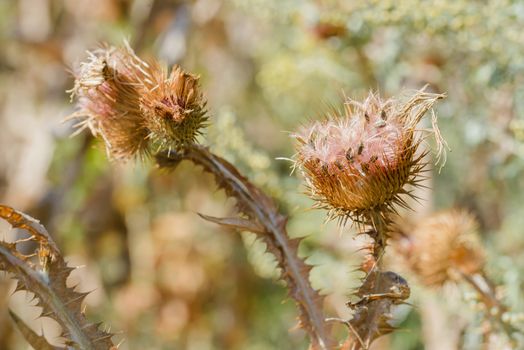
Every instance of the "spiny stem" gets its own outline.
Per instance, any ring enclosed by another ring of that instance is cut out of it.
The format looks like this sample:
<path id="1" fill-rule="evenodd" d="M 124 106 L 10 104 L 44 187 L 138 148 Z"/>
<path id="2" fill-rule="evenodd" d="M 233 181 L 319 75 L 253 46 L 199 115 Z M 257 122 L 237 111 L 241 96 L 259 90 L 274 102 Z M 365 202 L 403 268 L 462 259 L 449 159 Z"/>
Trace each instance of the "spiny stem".
<path id="1" fill-rule="evenodd" d="M 283 270 L 282 277 L 287 283 L 290 290 L 290 296 L 295 299 L 302 314 L 301 321 L 302 325 L 309 334 L 313 344 L 313 349 L 335 349 L 335 341 L 331 338 L 322 309 L 322 297 L 312 287 L 308 279 L 309 266 L 297 255 L 298 241 L 290 239 L 286 231 L 287 218 L 279 213 L 273 201 L 259 189 L 249 182 L 232 164 L 210 152 L 207 148 L 192 144 L 176 152 L 165 153 L 157 155 L 157 162 L 160 167 L 172 167 L 177 165 L 180 161 L 185 159 L 202 166 L 207 171 L 214 175 L 218 185 L 224 189 L 229 196 L 236 198 L 239 210 L 264 228 L 264 234 L 260 236 L 268 246 L 268 250 L 274 254 L 280 266 Z"/>
<path id="2" fill-rule="evenodd" d="M 355 295 L 360 299 L 356 302 L 346 304 L 354 310 L 353 317 L 347 323 L 351 325 L 349 338 L 343 345 L 342 350 L 367 350 L 375 339 L 394 330 L 389 323 L 391 316 L 391 308 L 396 305 L 404 303 L 410 296 L 410 289 L 406 281 L 396 273 L 389 271 L 383 271 L 381 265 L 381 258 L 385 252 L 386 243 L 388 235 L 388 211 L 372 210 L 362 216 L 360 223 L 370 227 L 366 232 L 363 228 L 362 233 L 368 235 L 373 239 L 373 243 L 369 248 L 368 261 L 362 264 L 361 270 L 367 273 Z"/>
<path id="3" fill-rule="evenodd" d="M 373 238 L 373 242 L 372 253 L 374 257 L 377 264 L 380 264 L 381 258 L 385 251 L 388 235 L 388 224 L 387 219 L 385 215 L 382 211 L 378 210 L 373 210 L 366 214 L 365 220 L 369 226 L 373 229 L 367 233 L 369 235 Z"/>

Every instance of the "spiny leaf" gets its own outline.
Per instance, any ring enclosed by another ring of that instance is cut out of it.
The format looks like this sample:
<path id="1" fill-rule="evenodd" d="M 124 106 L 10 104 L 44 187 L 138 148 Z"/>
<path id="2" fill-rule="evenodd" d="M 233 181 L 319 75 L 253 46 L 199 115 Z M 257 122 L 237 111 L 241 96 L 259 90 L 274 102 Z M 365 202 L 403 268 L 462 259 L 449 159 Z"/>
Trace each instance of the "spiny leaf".
<path id="1" fill-rule="evenodd" d="M 17 290 L 24 290 L 34 293 L 38 300 L 38 305 L 43 308 L 42 314 L 55 320 L 62 326 L 67 341 L 74 349 L 89 350 L 107 350 L 114 346 L 110 339 L 111 335 L 94 326 L 87 320 L 82 312 L 82 301 L 88 293 L 80 293 L 68 287 L 66 281 L 73 269 L 66 264 L 58 248 L 44 227 L 34 219 L 9 207 L 0 205 L 0 216 L 10 223 L 14 227 L 25 229 L 31 236 L 32 240 L 41 244 L 35 253 L 39 259 L 39 264 L 32 263 L 30 259 L 33 255 L 25 255 L 16 250 L 16 244 L 0 241 L 0 268 L 6 272 L 10 272 L 18 282 Z"/>
<path id="2" fill-rule="evenodd" d="M 402 277 L 395 273 L 390 271 L 383 272 L 373 268 L 366 276 L 361 286 L 355 294 L 359 299 L 356 303 L 347 303 L 354 311 L 353 317 L 348 323 L 352 333 L 350 339 L 342 348 L 354 350 L 361 349 L 367 350 L 373 341 L 381 336 L 392 332 L 395 328 L 389 323 L 391 320 L 391 310 L 393 306 L 404 303 L 405 300 L 409 298 L 410 293 L 410 289 L 407 283 Z"/>
<path id="3" fill-rule="evenodd" d="M 220 218 L 206 215 L 199 213 L 198 215 L 205 220 L 218 224 L 225 227 L 236 229 L 243 231 L 247 231 L 255 233 L 264 233 L 264 228 L 257 223 L 250 220 L 239 218 Z"/>
<path id="4" fill-rule="evenodd" d="M 26 340 L 34 349 L 43 350 L 57 350 L 62 348 L 55 347 L 49 344 L 43 335 L 39 335 L 35 332 L 24 322 L 13 312 L 9 309 L 9 314 L 11 318 Z"/>

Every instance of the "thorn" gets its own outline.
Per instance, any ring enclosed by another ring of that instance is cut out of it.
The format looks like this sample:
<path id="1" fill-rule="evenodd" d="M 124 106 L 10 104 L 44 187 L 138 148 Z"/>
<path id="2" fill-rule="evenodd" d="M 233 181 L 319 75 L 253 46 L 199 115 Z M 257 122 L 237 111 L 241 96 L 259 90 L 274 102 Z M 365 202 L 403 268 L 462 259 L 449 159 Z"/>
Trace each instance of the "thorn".
<path id="1" fill-rule="evenodd" d="M 55 315 L 54 314 L 54 312 L 53 311 L 48 311 L 44 312 L 39 316 L 42 317 L 55 318 L 51 316 Z"/>
<path id="2" fill-rule="evenodd" d="M 27 289 L 23 283 L 24 282 L 18 281 L 17 282 L 15 287 L 15 291 L 14 289 L 13 294 L 20 291 L 25 291 Z"/>
<path id="3" fill-rule="evenodd" d="M 92 292 L 91 291 L 89 292 L 80 293 L 78 292 L 74 292 L 78 295 L 76 297 L 71 299 L 64 303 L 66 306 L 74 303 L 80 300 L 81 301 L 88 295 Z"/>

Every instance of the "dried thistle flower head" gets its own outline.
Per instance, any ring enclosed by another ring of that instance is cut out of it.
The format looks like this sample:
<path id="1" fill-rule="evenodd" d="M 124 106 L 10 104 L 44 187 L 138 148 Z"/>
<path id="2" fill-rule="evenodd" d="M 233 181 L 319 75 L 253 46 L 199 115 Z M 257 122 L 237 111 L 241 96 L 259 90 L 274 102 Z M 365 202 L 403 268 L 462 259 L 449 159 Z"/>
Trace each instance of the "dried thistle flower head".
<path id="1" fill-rule="evenodd" d="M 485 261 L 485 256 L 477 233 L 478 225 L 474 217 L 466 211 L 454 209 L 435 213 L 414 223 L 396 223 L 393 238 L 393 248 L 403 259 L 408 268 L 414 272 L 426 286 L 439 286 L 447 282 L 458 278 L 463 274 L 470 275 L 480 272 L 483 268 Z"/>
<path id="2" fill-rule="evenodd" d="M 204 100 L 198 85 L 198 77 L 183 71 L 180 67 L 175 67 L 168 75 L 167 69 L 159 67 L 151 71 L 151 81 L 147 80 L 144 85 L 145 90 L 142 95 L 140 104 L 144 117 L 144 125 L 150 132 L 149 137 L 158 143 L 158 147 L 175 147 L 188 143 L 194 142 L 196 138 L 207 119 Z"/>
<path id="3" fill-rule="evenodd" d="M 104 141 L 108 154 L 114 159 L 127 159 L 161 148 L 169 150 L 194 141 L 206 120 L 205 103 L 198 87 L 198 78 L 175 66 L 169 74 L 167 68 L 156 62 L 147 63 L 139 58 L 127 44 L 123 47 L 113 47 L 105 46 L 89 53 L 88 61 L 82 63 L 75 77 L 75 85 L 71 92 L 72 99 L 76 97 L 78 110 L 69 117 L 80 120 L 76 126 L 81 130 L 88 127 L 95 136 L 100 136 Z"/>
<path id="4" fill-rule="evenodd" d="M 315 122 L 294 135 L 298 141 L 297 145 L 296 164 L 302 169 L 311 197 L 317 201 L 317 206 L 329 210 L 331 219 L 337 217 L 345 220 L 349 217 L 356 220 L 367 217 L 370 212 L 383 212 L 393 209 L 393 204 L 407 205 L 400 195 L 410 193 L 403 187 L 407 184 L 417 185 L 418 175 L 425 166 L 423 159 L 425 152 L 418 150 L 425 132 L 416 128 L 425 113 L 444 95 L 427 93 L 422 90 L 417 92 L 406 101 L 394 99 L 383 101 L 377 94 L 370 93 L 366 100 L 361 103 L 351 100 L 346 101 L 344 113 L 328 117 L 326 120 Z M 435 123 L 436 117 L 433 112 L 433 130 L 441 153 L 443 141 Z"/>

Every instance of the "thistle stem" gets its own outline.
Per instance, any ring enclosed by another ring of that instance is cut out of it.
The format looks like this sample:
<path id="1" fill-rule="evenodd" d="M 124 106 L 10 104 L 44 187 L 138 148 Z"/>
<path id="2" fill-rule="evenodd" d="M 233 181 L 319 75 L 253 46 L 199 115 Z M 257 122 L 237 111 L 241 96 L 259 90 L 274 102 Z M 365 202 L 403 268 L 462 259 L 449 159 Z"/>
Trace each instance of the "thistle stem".
<path id="1" fill-rule="evenodd" d="M 381 258 L 385 252 L 386 247 L 387 243 L 388 233 L 388 222 L 386 217 L 384 213 L 380 210 L 373 210 L 365 215 L 365 219 L 364 221 L 371 229 L 365 232 L 373 239 L 373 244 L 371 252 L 375 260 L 377 265 L 380 265 Z"/>
<path id="2" fill-rule="evenodd" d="M 273 201 L 259 189 L 249 182 L 232 164 L 210 152 L 208 148 L 193 144 L 175 152 L 157 154 L 157 162 L 159 166 L 165 168 L 174 167 L 181 161 L 185 159 L 202 166 L 204 170 L 213 174 L 219 187 L 225 189 L 228 195 L 237 199 L 237 205 L 240 211 L 263 227 L 264 231 L 262 238 L 267 245 L 269 251 L 274 254 L 282 270 L 282 277 L 287 283 L 291 296 L 296 302 L 301 312 L 301 323 L 310 336 L 314 349 L 335 349 L 335 341 L 331 338 L 322 309 L 322 298 L 309 282 L 308 273 L 310 268 L 298 255 L 298 240 L 291 240 L 286 231 L 287 218 L 279 213 Z"/>
<path id="3" fill-rule="evenodd" d="M 363 216 L 361 223 L 370 227 L 367 231 L 361 232 L 368 235 L 373 239 L 373 243 L 369 249 L 369 256 L 372 264 L 368 265 L 369 260 L 363 264 L 361 268 L 366 274 L 355 295 L 359 297 L 358 302 L 348 304 L 354 311 L 352 319 L 347 322 L 350 326 L 350 338 L 343 344 L 342 350 L 367 350 L 375 339 L 395 330 L 389 323 L 391 316 L 391 308 L 402 303 L 409 298 L 410 292 L 407 282 L 399 275 L 390 271 L 383 271 L 381 262 L 381 258 L 385 252 L 388 230 L 387 210 L 373 210 Z"/>

